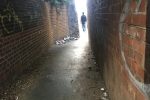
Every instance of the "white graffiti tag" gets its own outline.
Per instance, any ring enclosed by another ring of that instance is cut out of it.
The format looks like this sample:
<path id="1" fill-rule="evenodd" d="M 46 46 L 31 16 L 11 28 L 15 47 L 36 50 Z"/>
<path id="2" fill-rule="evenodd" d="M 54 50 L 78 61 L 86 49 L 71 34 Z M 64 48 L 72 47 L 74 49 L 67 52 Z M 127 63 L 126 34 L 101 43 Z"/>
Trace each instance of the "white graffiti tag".
<path id="1" fill-rule="evenodd" d="M 126 0 L 125 6 L 124 7 L 120 18 L 119 31 L 119 36 L 121 51 L 122 59 L 123 59 L 125 66 L 125 68 L 130 78 L 137 88 L 148 97 L 150 97 L 150 84 L 145 84 L 136 80 L 130 71 L 130 70 L 127 64 L 123 50 L 123 46 L 122 42 L 123 44 L 122 39 L 122 31 L 123 23 L 125 19 L 126 18 L 128 13 L 129 13 L 131 0 Z M 139 10 L 140 5 L 142 1 L 143 0 L 138 0 L 136 8 L 136 12 L 135 10 L 136 14 L 137 14 Z"/>

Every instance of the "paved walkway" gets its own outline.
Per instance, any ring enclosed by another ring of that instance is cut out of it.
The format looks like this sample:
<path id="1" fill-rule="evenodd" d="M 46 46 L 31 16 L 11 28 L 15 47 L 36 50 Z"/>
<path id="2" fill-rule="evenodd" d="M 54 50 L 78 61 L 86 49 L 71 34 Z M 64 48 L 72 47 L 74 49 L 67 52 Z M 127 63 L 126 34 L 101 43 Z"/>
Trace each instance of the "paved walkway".
<path id="1" fill-rule="evenodd" d="M 15 87 L 21 87 L 15 90 L 17 91 L 16 96 L 15 95 L 16 100 L 107 100 L 104 91 L 100 90 L 105 87 L 104 83 L 100 75 L 100 73 L 95 64 L 91 50 L 89 46 L 87 35 L 87 33 L 82 33 L 81 38 L 78 40 L 67 43 L 63 45 L 56 45 L 51 48 L 46 54 L 43 59 L 41 57 L 42 62 L 39 66 L 39 69 L 34 69 L 38 71 L 30 72 L 27 74 L 34 74 L 25 76 L 27 81 L 28 82 L 22 82 L 23 78 L 23 76 L 20 80 L 20 84 L 21 82 L 23 83 L 18 86 Z M 25 83 L 27 84 L 22 84 Z"/>

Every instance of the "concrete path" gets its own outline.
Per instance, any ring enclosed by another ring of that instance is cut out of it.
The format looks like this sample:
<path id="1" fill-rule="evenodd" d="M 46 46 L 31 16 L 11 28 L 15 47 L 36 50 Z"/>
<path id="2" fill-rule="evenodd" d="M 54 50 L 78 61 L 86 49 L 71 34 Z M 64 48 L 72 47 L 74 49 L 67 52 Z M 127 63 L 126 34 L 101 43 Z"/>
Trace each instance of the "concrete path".
<path id="1" fill-rule="evenodd" d="M 23 88 L 21 85 L 20 91 L 21 92 L 16 95 L 16 100 L 108 100 L 108 98 L 104 92 L 100 89 L 105 87 L 105 85 L 101 77 L 100 73 L 95 64 L 95 62 L 93 58 L 93 55 L 90 48 L 87 37 L 87 33 L 82 33 L 81 38 L 78 40 L 67 43 L 63 45 L 56 45 L 51 48 L 46 54 L 44 57 L 43 63 L 40 65 L 40 69 L 38 69 L 38 74 L 26 76 L 28 81 L 26 86 Z M 15 90 L 19 91 L 19 88 Z M 23 80 L 23 78 L 20 79 Z"/>

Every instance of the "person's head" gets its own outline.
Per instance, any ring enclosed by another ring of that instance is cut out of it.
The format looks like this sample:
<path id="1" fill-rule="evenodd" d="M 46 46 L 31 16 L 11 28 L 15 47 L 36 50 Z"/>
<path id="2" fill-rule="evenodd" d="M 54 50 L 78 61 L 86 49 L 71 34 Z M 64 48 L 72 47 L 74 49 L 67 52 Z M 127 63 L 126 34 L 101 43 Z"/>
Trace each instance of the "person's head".
<path id="1" fill-rule="evenodd" d="M 84 15 L 84 12 L 81 13 Z"/>

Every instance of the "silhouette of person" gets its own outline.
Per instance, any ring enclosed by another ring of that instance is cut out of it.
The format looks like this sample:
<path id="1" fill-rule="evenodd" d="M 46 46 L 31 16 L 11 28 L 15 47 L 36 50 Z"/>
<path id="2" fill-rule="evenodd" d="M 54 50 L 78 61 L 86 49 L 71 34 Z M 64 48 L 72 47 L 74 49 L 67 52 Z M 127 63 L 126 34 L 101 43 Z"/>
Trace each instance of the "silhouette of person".
<path id="1" fill-rule="evenodd" d="M 82 28 L 84 32 L 86 29 L 86 25 L 85 25 L 87 20 L 86 15 L 85 17 L 84 13 L 83 11 L 81 18 Z"/>

